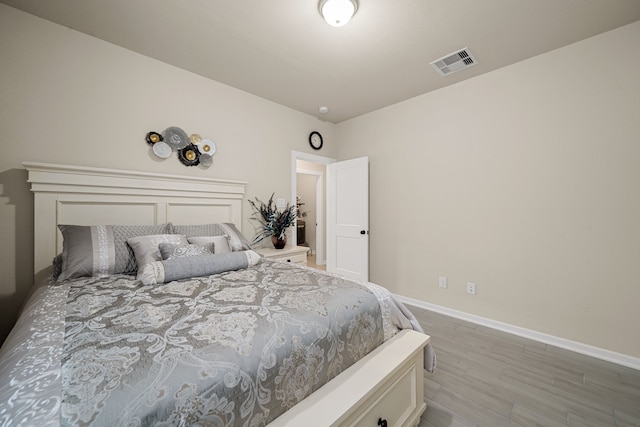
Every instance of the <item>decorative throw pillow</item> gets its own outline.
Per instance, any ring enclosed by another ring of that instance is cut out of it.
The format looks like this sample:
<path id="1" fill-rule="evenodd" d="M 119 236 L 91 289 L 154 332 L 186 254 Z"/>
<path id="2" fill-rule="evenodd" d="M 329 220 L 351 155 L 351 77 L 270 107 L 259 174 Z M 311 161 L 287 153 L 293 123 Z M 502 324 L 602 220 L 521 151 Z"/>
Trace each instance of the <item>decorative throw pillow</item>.
<path id="1" fill-rule="evenodd" d="M 210 255 L 214 254 L 214 246 L 212 242 L 205 245 L 191 244 L 185 245 L 166 243 L 161 243 L 159 246 L 162 260 L 168 260 L 176 258 L 188 257 L 200 255 Z"/>
<path id="2" fill-rule="evenodd" d="M 62 266 L 58 281 L 79 277 L 105 277 L 112 274 L 132 274 L 136 272 L 137 266 L 133 252 L 127 244 L 127 239 L 138 236 L 154 234 L 170 233 L 170 225 L 166 224 L 141 226 L 137 225 L 128 226 L 124 225 L 101 225 L 87 226 L 62 224 L 58 226 L 63 236 Z"/>
<path id="3" fill-rule="evenodd" d="M 189 243 L 203 246 L 209 244 L 213 244 L 213 253 L 217 254 L 226 253 L 232 252 L 229 242 L 229 238 L 226 234 L 222 236 L 209 236 L 189 237 L 188 239 Z"/>
<path id="4" fill-rule="evenodd" d="M 160 283 L 165 283 L 186 278 L 207 276 L 228 271 L 243 269 L 256 264 L 260 261 L 261 257 L 254 251 L 248 250 L 223 254 L 205 255 L 194 256 L 154 262 L 147 264 L 141 269 L 140 279 L 144 285 L 152 285 Z"/>
<path id="5" fill-rule="evenodd" d="M 158 246 L 163 243 L 169 243 L 181 245 L 187 245 L 188 242 L 185 236 L 173 234 L 160 234 L 158 235 L 154 235 L 140 236 L 128 239 L 127 242 L 133 250 L 138 268 L 138 280 L 142 269 L 146 264 L 156 261 L 160 261 L 162 259 L 161 254 Z"/>
<path id="6" fill-rule="evenodd" d="M 187 225 L 173 225 L 172 228 L 174 234 L 181 234 L 187 237 L 210 236 L 218 236 L 227 235 L 229 238 L 229 243 L 232 251 L 241 251 L 251 249 L 248 241 L 241 233 L 233 223 L 217 223 L 215 224 Z"/>

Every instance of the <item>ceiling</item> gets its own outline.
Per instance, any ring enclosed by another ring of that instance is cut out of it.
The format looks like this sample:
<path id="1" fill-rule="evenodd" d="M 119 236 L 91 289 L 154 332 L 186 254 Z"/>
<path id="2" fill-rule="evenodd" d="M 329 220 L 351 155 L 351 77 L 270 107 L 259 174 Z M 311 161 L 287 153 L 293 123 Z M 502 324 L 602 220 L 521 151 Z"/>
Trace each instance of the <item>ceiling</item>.
<path id="1" fill-rule="evenodd" d="M 346 26 L 335 29 L 324 22 L 318 12 L 318 0 L 0 0 L 2 3 L 145 55 L 328 121 L 337 123 L 563 46 L 635 21 L 640 20 L 640 0 L 359 0 L 358 12 Z M 474 56 L 478 64 L 443 78 L 429 63 L 466 46 Z M 328 114 L 319 114 L 319 106 L 328 106 Z"/>

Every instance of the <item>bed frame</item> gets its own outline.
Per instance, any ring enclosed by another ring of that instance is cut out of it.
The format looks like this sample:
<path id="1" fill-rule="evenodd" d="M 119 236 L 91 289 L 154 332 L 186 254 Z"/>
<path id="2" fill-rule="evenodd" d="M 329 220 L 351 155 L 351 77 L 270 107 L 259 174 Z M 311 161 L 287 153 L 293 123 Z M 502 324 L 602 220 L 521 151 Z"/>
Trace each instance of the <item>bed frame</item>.
<path id="1" fill-rule="evenodd" d="M 147 225 L 171 222 L 178 224 L 192 224 L 232 222 L 241 230 L 242 224 L 242 204 L 247 182 L 120 170 L 29 162 L 25 162 L 34 198 L 34 272 L 37 280 L 50 273 L 52 258 L 62 250 L 62 237 L 57 224 L 95 225 L 100 224 Z M 430 337 L 420 333 L 406 330 L 398 334 L 271 423 L 270 426 L 300 425 L 309 426 L 416 426 L 426 406 L 423 400 L 423 349 Z"/>

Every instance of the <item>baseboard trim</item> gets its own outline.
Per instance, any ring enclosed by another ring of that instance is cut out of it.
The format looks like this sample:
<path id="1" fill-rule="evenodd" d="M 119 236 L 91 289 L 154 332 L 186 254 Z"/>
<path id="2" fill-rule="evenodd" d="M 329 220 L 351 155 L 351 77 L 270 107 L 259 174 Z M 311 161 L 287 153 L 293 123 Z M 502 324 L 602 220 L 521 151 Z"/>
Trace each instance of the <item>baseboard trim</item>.
<path id="1" fill-rule="evenodd" d="M 640 359 L 630 356 L 593 346 L 547 334 L 490 319 L 426 302 L 405 296 L 394 294 L 401 302 L 424 309 L 467 321 L 526 338 L 603 360 L 638 370 L 640 370 Z"/>

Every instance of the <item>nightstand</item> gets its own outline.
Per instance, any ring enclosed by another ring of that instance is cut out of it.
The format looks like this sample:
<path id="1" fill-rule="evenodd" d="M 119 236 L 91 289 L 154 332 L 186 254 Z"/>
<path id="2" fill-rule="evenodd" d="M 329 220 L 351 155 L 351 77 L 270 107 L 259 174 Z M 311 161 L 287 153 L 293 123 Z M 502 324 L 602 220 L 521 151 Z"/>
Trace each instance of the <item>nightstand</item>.
<path id="1" fill-rule="evenodd" d="M 306 266 L 307 264 L 307 253 L 309 249 L 308 247 L 298 246 L 288 246 L 282 249 L 268 248 L 257 248 L 253 250 L 267 259 L 278 260 Z"/>

